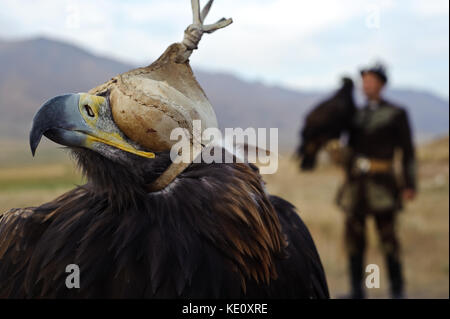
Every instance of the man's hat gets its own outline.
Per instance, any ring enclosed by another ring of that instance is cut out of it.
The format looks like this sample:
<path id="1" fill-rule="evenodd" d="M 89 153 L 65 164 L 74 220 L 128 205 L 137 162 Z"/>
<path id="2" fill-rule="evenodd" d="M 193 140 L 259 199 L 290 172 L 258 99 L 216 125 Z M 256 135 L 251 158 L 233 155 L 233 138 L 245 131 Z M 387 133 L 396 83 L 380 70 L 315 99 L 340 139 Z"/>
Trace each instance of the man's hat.
<path id="1" fill-rule="evenodd" d="M 372 73 L 378 76 L 380 80 L 384 83 L 388 83 L 388 79 L 386 69 L 384 65 L 381 63 L 379 62 L 375 64 L 375 65 L 367 67 L 363 69 L 362 68 L 360 72 L 361 76 L 362 76 L 367 73 Z"/>

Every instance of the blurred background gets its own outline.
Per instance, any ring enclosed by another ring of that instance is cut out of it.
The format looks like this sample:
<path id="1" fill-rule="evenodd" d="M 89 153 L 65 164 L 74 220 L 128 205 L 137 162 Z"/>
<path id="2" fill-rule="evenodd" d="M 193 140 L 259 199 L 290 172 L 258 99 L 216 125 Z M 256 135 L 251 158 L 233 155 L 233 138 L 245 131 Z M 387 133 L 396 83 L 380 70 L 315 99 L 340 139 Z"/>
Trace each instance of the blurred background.
<path id="1" fill-rule="evenodd" d="M 403 247 L 407 295 L 414 298 L 449 298 L 449 292 L 449 38 L 449 2 L 445 0 L 319 0 L 312 2 L 289 0 L 216 0 L 207 20 L 211 23 L 223 16 L 233 18 L 234 25 L 211 36 L 205 35 L 199 49 L 191 56 L 191 63 L 198 79 L 215 108 L 221 127 L 275 127 L 279 128 L 280 160 L 278 173 L 265 177 L 270 192 L 281 196 L 296 205 L 315 239 L 326 270 L 332 296 L 340 296 L 348 290 L 346 263 L 343 241 L 343 215 L 333 203 L 336 190 L 343 177 L 341 170 L 324 161 L 314 173 L 301 173 L 292 156 L 298 141 L 303 118 L 311 108 L 338 88 L 340 76 L 351 76 L 357 84 L 356 100 L 362 105 L 358 72 L 359 68 L 380 59 L 389 67 L 390 83 L 385 95 L 392 101 L 405 107 L 410 113 L 419 160 L 419 197 L 400 214 L 400 237 Z M 60 1 L 53 0 L 25 1 L 2 0 L 0 4 L 0 211 L 23 206 L 36 206 L 83 182 L 66 153 L 50 142 L 45 142 L 32 159 L 27 139 L 33 115 L 42 103 L 49 98 L 63 93 L 86 91 L 115 75 L 135 67 L 151 64 L 172 42 L 181 41 L 184 29 L 191 23 L 190 0 L 87 1 L 82 0 Z M 368 291 L 371 298 L 388 297 L 388 282 L 383 273 L 384 265 L 373 226 L 370 222 L 368 262 L 378 264 L 382 267 L 381 288 Z"/>

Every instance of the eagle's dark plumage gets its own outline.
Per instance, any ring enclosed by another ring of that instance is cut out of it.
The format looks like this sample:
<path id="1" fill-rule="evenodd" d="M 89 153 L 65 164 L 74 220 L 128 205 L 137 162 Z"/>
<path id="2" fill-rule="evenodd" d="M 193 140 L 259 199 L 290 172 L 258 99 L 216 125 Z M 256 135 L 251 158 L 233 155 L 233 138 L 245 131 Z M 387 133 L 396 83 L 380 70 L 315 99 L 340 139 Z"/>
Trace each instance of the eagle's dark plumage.
<path id="1" fill-rule="evenodd" d="M 322 102 L 314 108 L 307 116 L 301 134 L 301 143 L 297 150 L 297 154 L 301 159 L 301 169 L 306 170 L 313 169 L 316 162 L 316 156 L 319 150 L 329 141 L 333 139 L 339 138 L 342 132 L 349 128 L 351 121 L 356 110 L 356 106 L 353 97 L 353 90 L 354 86 L 353 81 L 349 78 L 343 78 L 343 83 L 341 88 L 331 97 Z"/>
<path id="2" fill-rule="evenodd" d="M 116 298 L 329 298 L 327 285 L 320 259 L 310 234 L 292 205 L 280 198 L 268 195 L 257 168 L 249 164 L 193 163 L 189 160 L 180 163 L 168 156 L 175 143 L 171 135 L 177 128 L 194 135 L 194 121 L 199 121 L 204 129 L 218 127 L 216 115 L 203 90 L 196 80 L 189 64 L 189 57 L 204 33 L 211 33 L 230 24 L 232 19 L 222 19 L 213 24 L 203 24 L 211 5 L 210 0 L 201 11 L 198 0 L 191 0 L 193 23 L 187 28 L 182 42 L 173 44 L 151 65 L 118 75 L 86 93 L 66 94 L 52 98 L 43 104 L 35 115 L 30 135 L 30 148 L 34 154 L 43 136 L 71 149 L 88 182 L 39 207 L 12 210 L 0 215 L 0 297 L 29 298 L 37 297 Z M 66 265 L 78 264 L 80 271 L 80 287 L 68 289 L 66 285 Z M 194 141 L 194 136 L 188 137 L 189 151 Z"/>
<path id="3" fill-rule="evenodd" d="M 159 175 L 170 163 L 167 154 L 158 154 L 146 173 L 118 164 L 90 150 L 75 147 L 73 151 L 88 178 L 88 183 L 69 191 L 53 201 L 38 207 L 11 210 L 0 215 L 0 297 L 7 298 L 39 297 L 174 298 L 220 297 L 241 298 L 329 298 L 327 285 L 321 262 L 310 234 L 292 205 L 278 197 L 268 195 L 256 167 L 246 164 L 191 164 L 167 189 L 152 193 L 145 192 L 144 185 Z M 80 266 L 80 289 L 68 289 L 65 284 L 65 267 L 71 263 Z"/>

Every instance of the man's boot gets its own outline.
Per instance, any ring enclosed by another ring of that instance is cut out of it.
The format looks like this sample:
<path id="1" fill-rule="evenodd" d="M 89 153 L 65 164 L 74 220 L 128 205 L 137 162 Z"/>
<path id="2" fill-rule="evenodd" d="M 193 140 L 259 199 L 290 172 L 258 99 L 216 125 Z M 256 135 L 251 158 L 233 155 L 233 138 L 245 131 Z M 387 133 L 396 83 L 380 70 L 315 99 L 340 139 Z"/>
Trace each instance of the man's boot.
<path id="1" fill-rule="evenodd" d="M 388 253 L 387 258 L 387 264 L 391 285 L 391 297 L 394 299 L 403 299 L 404 297 L 403 284 L 403 280 L 402 267 L 400 262 L 397 256 Z"/>
<path id="2" fill-rule="evenodd" d="M 351 282 L 351 289 L 352 289 L 350 297 L 353 299 L 364 299 L 365 295 L 363 285 L 363 254 L 357 254 L 355 255 L 351 255 L 349 259 L 350 272 Z"/>

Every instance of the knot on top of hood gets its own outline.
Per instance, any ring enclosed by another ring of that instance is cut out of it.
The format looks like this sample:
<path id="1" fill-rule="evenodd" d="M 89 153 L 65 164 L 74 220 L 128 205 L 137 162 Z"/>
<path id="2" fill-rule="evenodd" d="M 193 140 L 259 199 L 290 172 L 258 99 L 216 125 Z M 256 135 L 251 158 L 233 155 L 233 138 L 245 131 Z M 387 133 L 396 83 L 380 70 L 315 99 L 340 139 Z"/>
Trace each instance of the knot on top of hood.
<path id="1" fill-rule="evenodd" d="M 213 2 L 213 0 L 210 0 L 204 7 L 200 13 L 199 0 L 191 0 L 193 16 L 193 23 L 187 27 L 184 33 L 184 40 L 180 43 L 184 46 L 185 50 L 180 51 L 180 52 L 176 59 L 176 63 L 183 63 L 187 61 L 194 50 L 198 48 L 198 45 L 204 33 L 212 33 L 219 29 L 223 28 L 229 25 L 233 22 L 231 18 L 228 19 L 222 18 L 213 24 L 205 25 L 204 21 L 208 13 Z"/>

